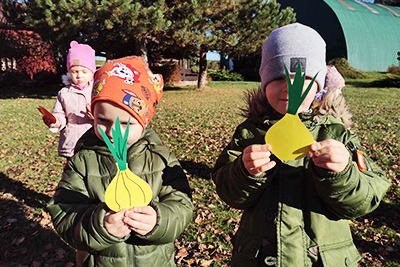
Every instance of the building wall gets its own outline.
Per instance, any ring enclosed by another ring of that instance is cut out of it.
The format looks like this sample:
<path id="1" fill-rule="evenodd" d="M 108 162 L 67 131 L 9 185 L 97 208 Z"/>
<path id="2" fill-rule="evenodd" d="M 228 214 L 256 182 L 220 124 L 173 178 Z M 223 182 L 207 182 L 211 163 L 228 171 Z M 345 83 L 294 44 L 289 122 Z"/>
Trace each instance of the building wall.
<path id="1" fill-rule="evenodd" d="M 6 58 L 0 58 L 0 71 L 2 72 L 9 71 L 13 71 L 17 70 L 17 64 L 15 59 L 13 57 L 12 59 Z"/>

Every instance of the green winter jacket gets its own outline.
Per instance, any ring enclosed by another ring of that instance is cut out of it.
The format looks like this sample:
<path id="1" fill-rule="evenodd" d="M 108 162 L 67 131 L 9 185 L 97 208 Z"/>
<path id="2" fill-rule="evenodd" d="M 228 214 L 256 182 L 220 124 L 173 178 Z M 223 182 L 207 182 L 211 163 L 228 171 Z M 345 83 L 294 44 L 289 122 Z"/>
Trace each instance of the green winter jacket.
<path id="1" fill-rule="evenodd" d="M 218 194 L 226 203 L 235 208 L 244 210 L 239 228 L 233 241 L 234 247 L 232 258 L 232 266 L 288 266 L 327 266 L 331 267 L 356 266 L 361 257 L 353 243 L 349 225 L 349 219 L 364 215 L 376 209 L 390 184 L 379 167 L 367 158 L 356 137 L 341 123 L 340 119 L 330 116 L 315 117 L 311 114 L 301 113 L 300 118 L 316 140 L 335 139 L 346 145 L 350 152 L 351 160 L 343 172 L 336 173 L 315 166 L 309 157 L 297 160 L 281 162 L 273 156 L 277 164 L 274 168 L 256 177 L 250 175 L 244 167 L 241 157 L 242 152 L 247 146 L 255 144 L 265 144 L 264 138 L 267 130 L 277 121 L 264 121 L 250 118 L 238 126 L 231 142 L 221 154 L 214 169 L 213 178 Z M 358 166 L 354 146 L 363 151 L 368 170 L 361 172 Z"/>
<path id="2" fill-rule="evenodd" d="M 153 198 L 150 204 L 157 212 L 157 224 L 151 232 L 144 236 L 133 232 L 124 238 L 118 238 L 109 234 L 104 227 L 103 220 L 108 209 L 104 202 L 105 190 L 117 172 L 116 162 L 110 151 L 105 144 L 96 137 L 92 127 L 80 140 L 76 149 L 76 153 L 70 160 L 65 168 L 60 182 L 53 197 L 47 206 L 53 221 L 54 227 L 64 241 L 77 250 L 77 266 L 148 266 L 155 267 L 176 266 L 174 260 L 174 240 L 180 235 L 191 220 L 193 208 L 190 198 L 191 194 L 187 179 L 178 161 L 173 154 L 166 149 L 154 131 L 150 129 L 145 129 L 140 139 L 128 149 L 127 158 L 129 169 L 148 183 L 152 189 Z"/>

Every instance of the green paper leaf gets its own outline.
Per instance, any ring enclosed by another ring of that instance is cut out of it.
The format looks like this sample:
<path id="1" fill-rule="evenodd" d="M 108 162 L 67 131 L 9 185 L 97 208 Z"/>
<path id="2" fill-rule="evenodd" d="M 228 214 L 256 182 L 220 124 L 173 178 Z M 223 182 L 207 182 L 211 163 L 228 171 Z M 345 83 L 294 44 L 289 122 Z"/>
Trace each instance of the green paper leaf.
<path id="1" fill-rule="evenodd" d="M 129 118 L 127 127 L 125 132 L 125 136 L 123 137 L 122 138 L 121 127 L 119 117 L 117 117 L 115 128 L 112 128 L 112 135 L 114 143 L 114 145 L 112 144 L 107 136 L 102 129 L 98 126 L 98 128 L 103 138 L 103 139 L 113 155 L 117 162 L 119 169 L 122 171 L 126 169 L 127 147 L 127 141 L 129 133 L 130 118 Z"/>
<path id="2" fill-rule="evenodd" d="M 288 88 L 288 102 L 287 113 L 294 115 L 296 115 L 298 109 L 302 103 L 309 92 L 319 72 L 315 75 L 310 83 L 304 93 L 302 93 L 305 79 L 305 72 L 303 75 L 301 72 L 301 68 L 300 61 L 297 66 L 296 72 L 294 78 L 293 84 L 291 84 L 290 74 L 289 73 L 285 64 L 283 64 L 284 66 Z"/>

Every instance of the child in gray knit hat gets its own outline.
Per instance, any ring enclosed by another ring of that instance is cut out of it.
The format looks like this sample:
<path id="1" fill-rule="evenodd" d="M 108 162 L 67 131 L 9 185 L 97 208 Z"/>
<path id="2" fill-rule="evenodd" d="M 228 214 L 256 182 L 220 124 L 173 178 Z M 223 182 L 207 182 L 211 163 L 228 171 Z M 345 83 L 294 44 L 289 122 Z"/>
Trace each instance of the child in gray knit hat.
<path id="1" fill-rule="evenodd" d="M 239 228 L 235 235 L 231 266 L 356 266 L 361 257 L 353 242 L 348 220 L 364 215 L 376 209 L 390 184 L 382 171 L 365 153 L 357 137 L 348 130 L 335 112 L 320 112 L 319 103 L 323 103 L 324 94 L 319 94 L 318 100 L 314 97 L 324 89 L 326 70 L 324 39 L 313 29 L 298 22 L 275 29 L 263 45 L 262 62 L 260 68 L 261 86 L 258 90 L 248 92 L 247 97 L 248 107 L 242 110 L 246 120 L 237 127 L 231 142 L 223 151 L 219 157 L 214 168 L 212 177 L 218 194 L 230 207 L 244 210 Z M 315 143 L 311 145 L 309 155 L 300 159 L 281 161 L 271 153 L 271 146 L 264 143 L 267 130 L 285 115 L 288 104 L 288 88 L 285 74 L 284 63 L 292 80 L 298 64 L 305 75 L 303 93 L 309 84 L 311 89 L 297 111 L 299 118 L 313 136 Z M 335 104 L 324 106 L 335 110 Z M 312 78 L 317 75 L 313 84 Z"/>

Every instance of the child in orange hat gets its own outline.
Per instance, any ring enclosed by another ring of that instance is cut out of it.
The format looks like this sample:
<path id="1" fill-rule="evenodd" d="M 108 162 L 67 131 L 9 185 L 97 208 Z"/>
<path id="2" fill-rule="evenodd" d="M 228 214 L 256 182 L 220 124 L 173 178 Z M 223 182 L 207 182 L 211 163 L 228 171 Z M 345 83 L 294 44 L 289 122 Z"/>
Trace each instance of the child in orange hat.
<path id="1" fill-rule="evenodd" d="M 62 178 L 48 207 L 56 230 L 67 243 L 77 249 L 77 266 L 175 266 L 174 257 L 174 239 L 178 237 L 190 222 L 193 208 L 191 201 L 191 193 L 186 176 L 175 156 L 163 146 L 162 142 L 153 130 L 147 127 L 152 118 L 163 91 L 163 76 L 153 74 L 141 57 L 127 57 L 109 61 L 96 72 L 91 105 L 91 115 L 94 120 L 94 127 L 81 138 L 76 148 L 76 153 L 70 160 L 64 170 Z M 106 189 L 117 172 L 116 160 L 104 141 L 101 133 L 101 129 L 110 141 L 114 142 L 112 132 L 117 125 L 120 120 L 122 137 L 129 126 L 127 141 L 127 165 L 130 170 L 150 185 L 153 197 L 149 205 L 116 212 L 109 209 L 104 201 Z"/>

